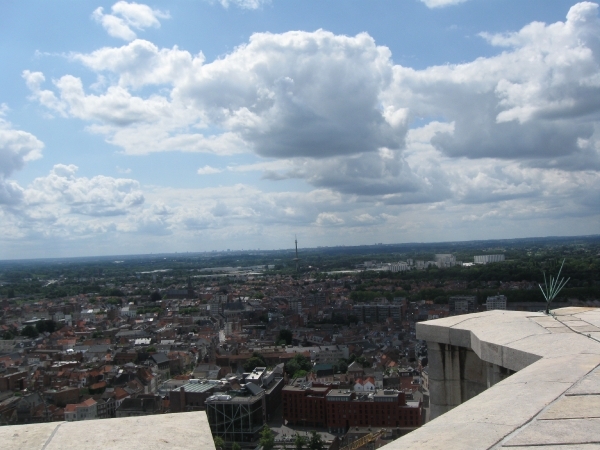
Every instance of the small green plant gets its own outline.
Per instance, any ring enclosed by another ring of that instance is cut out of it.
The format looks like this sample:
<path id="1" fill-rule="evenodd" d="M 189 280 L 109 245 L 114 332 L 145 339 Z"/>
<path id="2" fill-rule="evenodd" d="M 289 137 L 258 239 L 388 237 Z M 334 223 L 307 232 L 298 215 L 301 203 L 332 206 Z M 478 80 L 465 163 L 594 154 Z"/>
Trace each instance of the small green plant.
<path id="1" fill-rule="evenodd" d="M 215 448 L 218 450 L 220 450 L 224 449 L 224 446 L 225 444 L 222 438 L 218 436 L 217 435 L 214 439 Z"/>
<path id="2" fill-rule="evenodd" d="M 265 424 L 262 431 L 261 432 L 261 437 L 259 441 L 260 444 L 263 448 L 263 450 L 272 450 L 275 444 L 274 435 L 270 428 Z"/>
<path id="3" fill-rule="evenodd" d="M 307 444 L 308 442 L 307 438 L 298 434 L 296 434 L 294 442 L 295 448 L 297 450 L 303 450 Z"/>
<path id="4" fill-rule="evenodd" d="M 549 285 L 546 278 L 545 272 L 543 272 L 544 278 L 544 288 L 542 288 L 541 283 L 539 286 L 545 299 L 547 303 L 546 310 L 546 314 L 550 314 L 549 309 L 550 304 L 570 279 L 569 277 L 565 282 L 564 278 L 560 279 L 559 278 L 565 261 L 564 258 L 556 278 L 550 276 Z"/>

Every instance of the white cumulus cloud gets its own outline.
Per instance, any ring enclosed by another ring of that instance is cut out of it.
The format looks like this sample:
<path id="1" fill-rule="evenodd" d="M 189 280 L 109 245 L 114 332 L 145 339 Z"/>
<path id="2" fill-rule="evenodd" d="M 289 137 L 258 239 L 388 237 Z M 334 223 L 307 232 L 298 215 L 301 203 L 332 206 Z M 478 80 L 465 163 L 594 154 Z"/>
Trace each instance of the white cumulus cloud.
<path id="1" fill-rule="evenodd" d="M 0 104 L 0 204 L 13 204 L 19 202 L 22 198 L 22 188 L 15 182 L 8 179 L 14 172 L 23 168 L 26 162 L 34 160 L 42 157 L 42 151 L 44 144 L 32 134 L 25 131 L 14 129 L 11 123 L 4 118 L 8 109 L 5 104 Z"/>
<path id="2" fill-rule="evenodd" d="M 468 1 L 466 0 L 419 0 L 423 3 L 430 9 L 435 8 L 443 7 L 452 5 L 456 5 Z"/>
<path id="3" fill-rule="evenodd" d="M 56 164 L 47 176 L 35 179 L 25 191 L 25 200 L 28 205 L 44 209 L 52 205 L 52 209 L 68 211 L 69 214 L 79 214 L 91 216 L 111 216 L 128 214 L 132 208 L 138 207 L 144 203 L 144 196 L 137 181 L 130 179 L 106 177 L 101 175 L 90 178 L 76 176 L 79 167 L 73 165 Z"/>
<path id="4" fill-rule="evenodd" d="M 230 5 L 233 5 L 242 9 L 246 9 L 253 10 L 261 8 L 263 5 L 271 3 L 271 0 L 218 0 L 221 5 L 225 8 L 229 8 Z"/>
<path id="5" fill-rule="evenodd" d="M 111 7 L 112 14 L 105 14 L 103 8 L 99 7 L 92 13 L 92 17 L 96 22 L 100 23 L 110 36 L 129 41 L 136 39 L 136 32 L 132 29 L 143 30 L 150 27 L 160 28 L 160 23 L 159 19 L 165 19 L 170 18 L 169 13 L 155 9 L 153 9 L 146 5 L 133 2 L 119 1 Z"/>
<path id="6" fill-rule="evenodd" d="M 221 173 L 222 171 L 223 170 L 207 165 L 205 165 L 205 166 L 198 169 L 197 172 L 200 175 L 207 175 Z"/>

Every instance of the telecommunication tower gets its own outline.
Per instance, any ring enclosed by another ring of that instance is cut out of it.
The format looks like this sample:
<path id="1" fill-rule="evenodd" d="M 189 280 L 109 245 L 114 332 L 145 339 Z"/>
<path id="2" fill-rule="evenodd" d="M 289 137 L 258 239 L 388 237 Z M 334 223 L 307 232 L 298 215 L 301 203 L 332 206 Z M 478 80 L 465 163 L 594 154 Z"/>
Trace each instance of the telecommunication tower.
<path id="1" fill-rule="evenodd" d="M 299 262 L 300 260 L 298 256 L 298 253 L 297 238 L 295 234 L 295 256 L 294 260 L 296 264 L 296 272 L 300 271 L 299 270 Z"/>

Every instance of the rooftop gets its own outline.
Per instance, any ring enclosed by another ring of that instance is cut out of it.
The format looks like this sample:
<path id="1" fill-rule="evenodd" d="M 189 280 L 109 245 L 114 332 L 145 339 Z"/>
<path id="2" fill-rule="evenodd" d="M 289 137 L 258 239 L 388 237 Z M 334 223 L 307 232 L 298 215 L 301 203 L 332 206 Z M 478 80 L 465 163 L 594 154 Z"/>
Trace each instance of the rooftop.
<path id="1" fill-rule="evenodd" d="M 196 380 L 182 385 L 181 387 L 173 389 L 173 390 L 177 391 L 182 388 L 183 388 L 185 392 L 206 392 L 217 386 L 223 384 L 219 381 L 213 380 L 205 380 L 201 381 Z"/>
<path id="2" fill-rule="evenodd" d="M 404 449 L 525 449 L 538 447 L 568 449 L 596 449 L 600 443 L 600 310 L 595 308 L 562 308 L 552 312 L 553 316 L 537 313 L 509 311 L 493 311 L 445 318 L 417 324 L 417 337 L 428 341 L 431 403 L 441 411 L 445 408 L 450 410 L 417 430 L 385 446 L 385 450 Z M 491 386 L 477 395 L 476 379 L 481 376 Z M 471 355 L 475 354 L 481 363 L 479 367 Z"/>

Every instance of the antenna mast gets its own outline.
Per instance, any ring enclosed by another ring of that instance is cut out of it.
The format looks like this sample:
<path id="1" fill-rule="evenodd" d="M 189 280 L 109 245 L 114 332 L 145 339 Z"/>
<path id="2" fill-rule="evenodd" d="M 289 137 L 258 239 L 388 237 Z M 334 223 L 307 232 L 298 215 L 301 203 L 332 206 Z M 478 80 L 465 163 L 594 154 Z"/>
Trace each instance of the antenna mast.
<path id="1" fill-rule="evenodd" d="M 297 237 L 295 234 L 295 256 L 294 260 L 296 264 L 296 272 L 298 272 L 299 268 L 299 263 L 298 250 L 297 241 Z"/>

